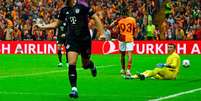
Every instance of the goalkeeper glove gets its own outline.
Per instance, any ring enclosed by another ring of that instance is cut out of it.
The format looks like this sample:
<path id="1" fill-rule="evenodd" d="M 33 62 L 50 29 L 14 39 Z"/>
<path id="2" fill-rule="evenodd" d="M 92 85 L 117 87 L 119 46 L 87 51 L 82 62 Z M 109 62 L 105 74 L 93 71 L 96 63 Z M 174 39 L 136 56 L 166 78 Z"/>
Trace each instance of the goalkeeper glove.
<path id="1" fill-rule="evenodd" d="M 168 65 L 163 63 L 159 63 L 155 66 L 160 67 L 164 67 Z"/>

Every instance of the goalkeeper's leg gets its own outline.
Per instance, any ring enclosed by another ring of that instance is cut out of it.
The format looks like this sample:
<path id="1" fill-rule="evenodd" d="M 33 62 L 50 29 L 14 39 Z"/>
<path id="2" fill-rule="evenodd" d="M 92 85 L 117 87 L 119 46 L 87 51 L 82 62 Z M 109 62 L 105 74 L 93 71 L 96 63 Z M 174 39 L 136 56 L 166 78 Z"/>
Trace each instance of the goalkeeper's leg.
<path id="1" fill-rule="evenodd" d="M 144 80 L 146 78 L 151 77 L 155 77 L 159 78 L 160 75 L 157 74 L 161 71 L 161 68 L 156 68 L 153 70 L 146 70 L 145 72 L 136 74 L 132 76 L 131 77 L 135 79 L 139 79 Z"/>
<path id="2" fill-rule="evenodd" d="M 157 75 L 162 69 L 163 68 L 156 68 L 153 70 L 148 70 L 142 73 L 146 78 L 148 77 L 152 77 Z"/>

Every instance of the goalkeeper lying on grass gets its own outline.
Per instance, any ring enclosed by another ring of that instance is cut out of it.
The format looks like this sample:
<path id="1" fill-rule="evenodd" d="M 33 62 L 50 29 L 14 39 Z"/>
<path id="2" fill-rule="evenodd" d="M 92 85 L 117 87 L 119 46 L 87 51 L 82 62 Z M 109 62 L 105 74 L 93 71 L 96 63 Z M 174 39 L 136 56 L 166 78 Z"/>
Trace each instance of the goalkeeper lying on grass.
<path id="1" fill-rule="evenodd" d="M 160 63 L 155 66 L 157 67 L 152 70 L 146 70 L 146 71 L 142 73 L 138 73 L 134 75 L 130 76 L 126 76 L 123 78 L 128 79 L 137 79 L 144 80 L 145 78 L 152 77 L 155 79 L 161 79 L 172 80 L 176 79 L 176 77 L 179 71 L 180 65 L 180 57 L 176 52 L 176 46 L 173 44 L 168 44 L 168 54 L 170 54 L 167 59 L 165 64 Z"/>

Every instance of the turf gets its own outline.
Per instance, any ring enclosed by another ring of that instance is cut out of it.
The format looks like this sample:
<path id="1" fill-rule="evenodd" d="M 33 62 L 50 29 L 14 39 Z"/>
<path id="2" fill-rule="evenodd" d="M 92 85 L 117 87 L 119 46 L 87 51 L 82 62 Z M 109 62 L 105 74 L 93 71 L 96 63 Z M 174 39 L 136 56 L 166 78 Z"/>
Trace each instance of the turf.
<path id="1" fill-rule="evenodd" d="M 200 63 L 201 55 L 181 55 L 181 59 L 188 59 L 192 62 L 190 68 L 185 68 L 181 67 L 177 80 L 155 80 L 147 79 L 143 81 L 137 80 L 125 80 L 119 75 L 120 69 L 119 55 L 93 55 L 92 58 L 97 66 L 98 70 L 98 75 L 96 78 L 92 77 L 89 70 L 82 70 L 81 65 L 80 58 L 77 64 L 78 74 L 78 83 L 79 99 L 71 99 L 67 96 L 70 91 L 70 87 L 67 75 L 67 67 L 57 67 L 57 55 L 0 55 L 0 101 L 146 101 L 151 99 L 155 99 L 160 97 L 165 96 L 194 89 L 201 87 L 201 70 Z M 132 73 L 141 72 L 148 69 L 152 69 L 156 63 L 165 62 L 167 55 L 133 55 Z M 195 101 L 201 99 L 201 90 L 190 94 L 186 94 L 176 97 L 164 100 L 167 101 L 178 101 L 191 100 Z M 63 62 L 65 59 L 63 56 Z"/>

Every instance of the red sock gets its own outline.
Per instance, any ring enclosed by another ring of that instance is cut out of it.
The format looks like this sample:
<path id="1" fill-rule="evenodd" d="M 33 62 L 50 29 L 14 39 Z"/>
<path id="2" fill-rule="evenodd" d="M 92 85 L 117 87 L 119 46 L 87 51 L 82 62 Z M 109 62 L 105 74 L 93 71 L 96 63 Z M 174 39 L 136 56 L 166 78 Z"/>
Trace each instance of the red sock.
<path id="1" fill-rule="evenodd" d="M 130 70 L 131 68 L 131 63 L 129 61 L 128 64 L 127 69 Z"/>

